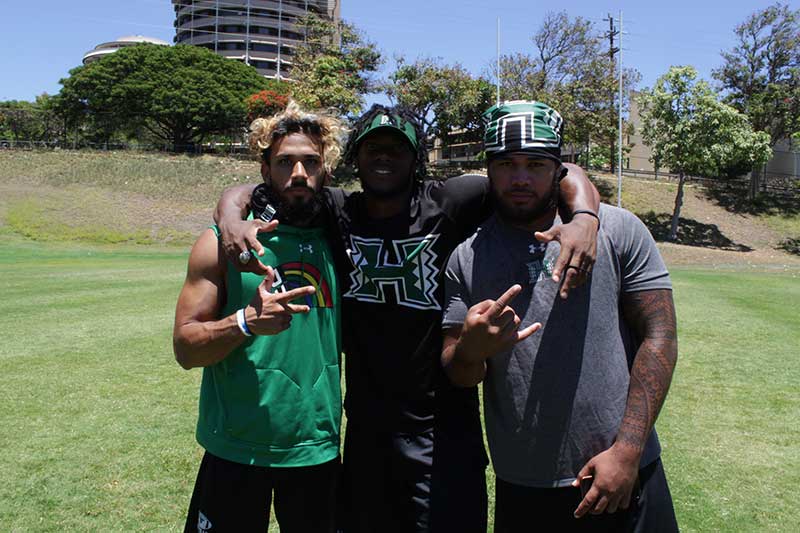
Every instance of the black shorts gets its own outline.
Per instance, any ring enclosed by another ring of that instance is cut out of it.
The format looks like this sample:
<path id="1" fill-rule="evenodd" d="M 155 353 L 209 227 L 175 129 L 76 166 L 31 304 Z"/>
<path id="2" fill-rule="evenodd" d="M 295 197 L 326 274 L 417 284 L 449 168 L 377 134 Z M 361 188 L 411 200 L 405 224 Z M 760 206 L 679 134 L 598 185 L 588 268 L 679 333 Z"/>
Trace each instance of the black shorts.
<path id="1" fill-rule="evenodd" d="M 185 533 L 207 533 L 234 531 L 268 531 L 270 507 L 274 490 L 274 505 L 276 517 L 282 532 L 312 532 L 329 533 L 334 531 L 335 509 L 335 492 L 340 470 L 339 458 L 317 466 L 282 468 L 274 468 L 246 465 L 225 460 L 206 452 L 199 470 L 184 529 Z"/>
<path id="2" fill-rule="evenodd" d="M 678 533 L 678 528 L 670 493 L 661 460 L 658 459 L 639 471 L 639 488 L 632 496 L 632 500 L 628 509 L 597 515 L 588 514 L 577 520 L 573 514 L 582 499 L 579 488 L 568 487 L 560 488 L 532 488 L 509 483 L 497 478 L 496 484 L 495 533 L 528 532 L 534 530 L 550 531 L 628 533 Z"/>
<path id="3" fill-rule="evenodd" d="M 378 532 L 485 532 L 487 525 L 487 502 L 485 470 L 487 463 L 482 441 L 476 446 L 440 433 L 435 440 L 433 431 L 412 435 L 377 431 L 348 422 L 345 440 L 340 525 L 342 531 L 367 533 Z"/>

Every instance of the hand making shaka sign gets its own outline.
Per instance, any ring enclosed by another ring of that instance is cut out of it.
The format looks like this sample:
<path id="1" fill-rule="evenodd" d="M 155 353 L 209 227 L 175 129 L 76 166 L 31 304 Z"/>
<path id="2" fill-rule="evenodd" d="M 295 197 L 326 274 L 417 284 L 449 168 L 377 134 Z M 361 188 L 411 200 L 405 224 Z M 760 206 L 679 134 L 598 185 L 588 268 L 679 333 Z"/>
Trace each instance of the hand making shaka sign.
<path id="1" fill-rule="evenodd" d="M 501 352 L 509 350 L 517 343 L 525 339 L 541 328 L 541 323 L 537 322 L 520 330 L 521 320 L 509 304 L 522 290 L 521 285 L 515 284 L 496 300 L 485 300 L 473 306 L 468 310 L 458 342 L 457 353 L 466 361 L 474 363 L 483 361 Z"/>

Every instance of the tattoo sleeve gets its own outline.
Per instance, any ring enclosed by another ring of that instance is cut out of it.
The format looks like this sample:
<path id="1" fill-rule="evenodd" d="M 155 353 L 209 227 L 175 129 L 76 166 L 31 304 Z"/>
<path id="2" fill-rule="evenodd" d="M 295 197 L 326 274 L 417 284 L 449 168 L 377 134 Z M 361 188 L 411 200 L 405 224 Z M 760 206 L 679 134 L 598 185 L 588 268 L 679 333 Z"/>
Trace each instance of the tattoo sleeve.
<path id="1" fill-rule="evenodd" d="M 639 346 L 632 366 L 626 408 L 616 439 L 618 443 L 631 446 L 641 454 L 648 436 L 656 420 L 669 388 L 677 358 L 677 336 L 675 311 L 671 290 L 650 290 L 624 294 L 622 298 L 623 313 L 625 321 L 634 333 Z"/>

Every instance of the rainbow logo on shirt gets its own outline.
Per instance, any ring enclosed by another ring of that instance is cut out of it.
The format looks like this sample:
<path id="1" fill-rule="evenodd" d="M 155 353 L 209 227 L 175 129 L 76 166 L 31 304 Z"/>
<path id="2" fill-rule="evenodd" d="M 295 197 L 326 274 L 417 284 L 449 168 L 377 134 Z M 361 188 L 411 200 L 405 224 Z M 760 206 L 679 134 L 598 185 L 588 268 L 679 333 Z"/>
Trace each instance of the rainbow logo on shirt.
<path id="1" fill-rule="evenodd" d="M 287 291 L 295 288 L 312 285 L 316 291 L 315 293 L 304 297 L 304 303 L 310 307 L 329 308 L 333 307 L 333 300 L 329 284 L 320 271 L 310 263 L 292 262 L 282 264 L 278 267 L 283 283 L 283 289 Z"/>

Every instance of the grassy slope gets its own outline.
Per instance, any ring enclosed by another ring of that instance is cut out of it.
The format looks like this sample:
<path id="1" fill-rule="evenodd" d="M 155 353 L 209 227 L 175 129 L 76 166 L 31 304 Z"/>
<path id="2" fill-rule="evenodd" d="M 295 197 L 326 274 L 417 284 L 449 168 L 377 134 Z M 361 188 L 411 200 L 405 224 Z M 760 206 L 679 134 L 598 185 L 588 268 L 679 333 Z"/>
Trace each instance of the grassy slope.
<path id="1" fill-rule="evenodd" d="M 258 166 L 255 162 L 212 157 L 167 156 L 158 154 L 71 152 L 0 152 L 0 215 L 13 230 L 37 241 L 58 240 L 113 244 L 125 242 L 146 244 L 167 242 L 189 244 L 209 222 L 215 201 L 224 188 L 242 182 L 252 183 L 258 180 Z"/>
<path id="2" fill-rule="evenodd" d="M 222 189 L 233 184 L 258 181 L 259 169 L 255 162 L 206 156 L 194 157 L 125 152 L 119 153 L 57 151 L 51 152 L 26 152 L 0 151 L 0 217 L 17 232 L 39 241 L 67 239 L 82 242 L 105 243 L 190 243 L 209 222 L 214 204 Z M 800 266 L 800 252 L 790 255 L 782 251 L 788 241 L 800 247 L 800 197 L 769 197 L 753 205 L 744 205 L 743 191 L 724 187 L 706 189 L 689 184 L 677 244 L 662 243 L 662 252 L 671 264 L 701 264 L 734 265 L 743 263 Z M 675 196 L 676 184 L 626 178 L 623 190 L 623 205 L 643 218 L 657 239 L 664 241 Z M 611 176 L 598 176 L 596 182 L 605 200 L 616 204 L 616 181 Z"/>

